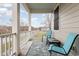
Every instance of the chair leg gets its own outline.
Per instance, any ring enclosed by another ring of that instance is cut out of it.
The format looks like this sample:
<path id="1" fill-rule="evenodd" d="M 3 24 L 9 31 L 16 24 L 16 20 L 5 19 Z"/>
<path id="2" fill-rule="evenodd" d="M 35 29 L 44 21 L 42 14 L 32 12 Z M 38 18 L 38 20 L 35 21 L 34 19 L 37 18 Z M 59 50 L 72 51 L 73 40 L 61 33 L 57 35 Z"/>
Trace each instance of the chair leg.
<path id="1" fill-rule="evenodd" d="M 46 40 L 46 46 L 48 44 L 48 40 Z"/>
<path id="2" fill-rule="evenodd" d="M 48 36 L 46 39 L 46 46 L 48 43 Z"/>
<path id="3" fill-rule="evenodd" d="M 52 51 L 49 51 L 51 57 L 52 54 Z"/>
<path id="4" fill-rule="evenodd" d="M 42 43 L 43 41 L 43 36 L 42 38 Z"/>

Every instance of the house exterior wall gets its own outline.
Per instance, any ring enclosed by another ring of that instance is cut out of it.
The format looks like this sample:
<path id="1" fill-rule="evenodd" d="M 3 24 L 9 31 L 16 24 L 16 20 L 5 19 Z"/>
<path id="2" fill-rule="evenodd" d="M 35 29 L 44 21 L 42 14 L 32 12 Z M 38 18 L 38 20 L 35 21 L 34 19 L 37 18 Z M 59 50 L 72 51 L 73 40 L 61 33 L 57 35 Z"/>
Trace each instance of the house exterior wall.
<path id="1" fill-rule="evenodd" d="M 59 7 L 59 30 L 54 30 L 54 36 L 62 42 L 64 43 L 66 37 L 69 32 L 72 32 L 79 33 L 79 4 L 60 4 Z"/>
<path id="2" fill-rule="evenodd" d="M 71 4 L 65 3 L 67 4 L 62 3 L 64 4 L 60 4 L 59 7 L 59 30 L 54 30 L 54 37 L 59 40 L 63 43 L 64 43 L 68 33 L 70 32 L 79 33 L 79 4 L 75 3 L 77 4 L 73 4 L 69 3 Z M 79 55 L 79 51 L 77 50 L 79 50 L 79 46 L 78 45 L 79 41 L 78 39 L 74 45 L 76 46 L 76 52 L 75 56 L 76 54 Z"/>

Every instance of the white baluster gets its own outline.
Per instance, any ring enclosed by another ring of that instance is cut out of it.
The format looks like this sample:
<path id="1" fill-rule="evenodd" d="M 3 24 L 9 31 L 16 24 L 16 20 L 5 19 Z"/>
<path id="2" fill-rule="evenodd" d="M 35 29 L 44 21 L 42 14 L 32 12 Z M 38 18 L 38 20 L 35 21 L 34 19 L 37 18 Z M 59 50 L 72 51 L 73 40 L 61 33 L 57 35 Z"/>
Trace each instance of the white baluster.
<path id="1" fill-rule="evenodd" d="M 11 55 L 11 34 L 9 37 L 9 55 Z"/>
<path id="2" fill-rule="evenodd" d="M 2 37 L 0 37 L 0 56 L 2 56 L 2 44 L 3 40 L 2 42 Z"/>
<path id="3" fill-rule="evenodd" d="M 7 36 L 5 36 L 5 56 L 7 56 Z"/>
<path id="4" fill-rule="evenodd" d="M 11 35 L 11 56 L 13 53 L 13 35 Z"/>

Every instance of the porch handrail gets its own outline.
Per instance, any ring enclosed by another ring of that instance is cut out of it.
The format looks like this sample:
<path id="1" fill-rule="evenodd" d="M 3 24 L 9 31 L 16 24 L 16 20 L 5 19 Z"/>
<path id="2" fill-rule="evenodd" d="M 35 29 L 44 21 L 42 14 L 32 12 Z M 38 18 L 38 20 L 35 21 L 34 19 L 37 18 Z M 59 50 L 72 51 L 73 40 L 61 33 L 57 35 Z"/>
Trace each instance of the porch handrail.
<path id="1" fill-rule="evenodd" d="M 5 34 L 0 34 L 0 37 L 12 35 L 16 35 L 16 33 L 9 33 Z"/>

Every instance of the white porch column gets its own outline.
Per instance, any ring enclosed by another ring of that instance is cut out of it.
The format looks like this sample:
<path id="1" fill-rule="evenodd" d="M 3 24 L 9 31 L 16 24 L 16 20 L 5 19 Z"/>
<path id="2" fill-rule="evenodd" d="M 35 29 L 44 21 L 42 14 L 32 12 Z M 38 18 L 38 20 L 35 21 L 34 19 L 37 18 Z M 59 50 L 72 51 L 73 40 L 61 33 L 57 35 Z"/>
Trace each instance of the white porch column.
<path id="1" fill-rule="evenodd" d="M 52 18 L 52 13 L 49 13 L 48 16 L 48 20 L 49 28 L 51 28 Z"/>
<path id="2" fill-rule="evenodd" d="M 13 18 L 12 25 L 12 33 L 16 33 L 16 39 L 14 39 L 13 43 L 14 41 L 14 43 L 13 47 L 14 45 L 13 52 L 15 51 L 17 56 L 18 54 L 19 56 L 20 50 L 20 4 L 19 3 L 15 3 L 14 5 L 13 3 L 13 14 L 12 18 L 13 16 L 12 20 Z"/>
<path id="3" fill-rule="evenodd" d="M 49 24 L 50 28 L 52 28 L 52 13 L 50 13 L 50 19 L 49 17 L 50 22 L 50 26 Z"/>
<path id="4" fill-rule="evenodd" d="M 28 12 L 28 16 L 29 24 L 29 30 L 28 28 L 29 34 L 29 39 L 31 39 L 31 15 L 29 6 L 27 4 L 23 4 L 23 5 Z"/>
<path id="5" fill-rule="evenodd" d="M 49 14 L 47 14 L 47 28 L 49 28 L 50 22 L 49 18 Z"/>
<path id="6" fill-rule="evenodd" d="M 31 38 L 31 13 L 30 12 L 28 13 L 29 17 L 29 28 L 30 40 Z"/>

